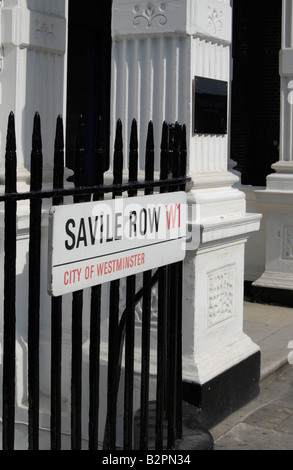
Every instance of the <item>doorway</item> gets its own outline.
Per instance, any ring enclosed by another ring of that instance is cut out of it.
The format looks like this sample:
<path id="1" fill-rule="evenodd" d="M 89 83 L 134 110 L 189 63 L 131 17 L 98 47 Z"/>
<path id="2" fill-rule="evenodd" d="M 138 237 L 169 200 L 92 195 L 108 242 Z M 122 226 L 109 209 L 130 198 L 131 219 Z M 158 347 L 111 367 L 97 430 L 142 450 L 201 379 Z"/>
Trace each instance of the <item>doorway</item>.
<path id="1" fill-rule="evenodd" d="M 91 168 L 87 168 L 88 184 L 93 184 L 93 160 L 97 120 L 100 115 L 103 123 L 103 137 L 105 149 L 105 159 L 104 166 L 107 171 L 109 164 L 110 104 L 111 56 L 111 26 L 112 0 L 99 0 L 99 2 L 88 0 L 81 2 L 77 0 L 69 0 L 68 51 L 67 108 L 66 133 L 66 164 L 68 168 L 74 168 L 74 154 L 76 129 L 79 117 L 82 113 L 85 121 L 85 138 L 86 160 Z"/>
<path id="2" fill-rule="evenodd" d="M 266 186 L 266 176 L 273 172 L 270 165 L 279 160 L 280 104 L 279 52 L 281 48 L 281 22 L 282 0 L 269 0 L 264 3 L 251 0 L 236 0 L 233 5 L 233 71 L 232 94 L 231 123 L 231 159 L 237 162 L 237 170 L 241 172 L 243 185 Z"/>

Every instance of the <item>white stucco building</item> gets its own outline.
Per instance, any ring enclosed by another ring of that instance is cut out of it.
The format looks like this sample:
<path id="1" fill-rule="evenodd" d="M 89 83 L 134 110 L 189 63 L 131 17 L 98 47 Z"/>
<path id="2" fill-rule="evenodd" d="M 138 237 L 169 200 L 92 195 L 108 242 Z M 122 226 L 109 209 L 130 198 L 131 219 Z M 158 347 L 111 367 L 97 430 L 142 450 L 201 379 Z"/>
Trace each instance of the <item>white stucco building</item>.
<path id="1" fill-rule="evenodd" d="M 18 190 L 26 190 L 30 175 L 29 161 L 33 115 L 38 110 L 42 119 L 45 186 L 52 187 L 53 147 L 56 117 L 61 114 L 66 122 L 66 149 L 68 176 L 72 165 L 72 140 L 78 115 L 83 112 L 88 123 L 87 143 L 88 153 L 93 148 L 92 125 L 99 111 L 106 121 L 104 132 L 110 149 L 106 169 L 110 169 L 115 125 L 118 118 L 123 121 L 124 140 L 128 143 L 131 119 L 137 119 L 142 150 L 148 121 L 153 119 L 157 149 L 162 121 L 185 123 L 187 128 L 189 188 L 188 201 L 193 210 L 190 223 L 200 235 L 199 244 L 189 246 L 185 262 L 183 302 L 183 374 L 185 399 L 202 407 L 202 419 L 207 427 L 257 394 L 259 374 L 259 348 L 243 331 L 243 309 L 244 285 L 252 286 L 252 295 L 259 300 L 277 299 L 280 304 L 293 289 L 292 242 L 293 238 L 292 187 L 293 169 L 292 139 L 293 39 L 293 0 L 274 0 L 258 7 L 245 1 L 233 0 L 123 0 L 84 1 L 81 5 L 77 0 L 1 0 L 0 5 L 0 184 L 4 185 L 4 164 L 7 118 L 11 110 L 15 113 L 18 157 Z M 228 120 L 227 133 L 199 133 L 194 128 L 196 76 L 227 83 Z M 19 433 L 25 433 L 25 381 L 21 367 L 26 355 L 25 322 L 21 309 L 25 287 L 26 255 L 28 244 L 28 207 L 23 203 L 19 212 L 18 233 L 18 280 L 17 303 L 19 324 L 17 350 L 18 366 L 17 397 Z M 48 423 L 46 403 L 49 387 L 45 362 L 42 368 L 42 390 L 45 398 L 41 423 L 45 436 Z M 50 317 L 44 306 L 41 322 L 41 348 L 46 358 Z M 67 355 L 70 324 L 64 319 L 64 350 Z M 264 76 L 259 78 L 257 64 L 268 58 Z M 263 37 L 275 37 L 266 49 L 262 48 Z M 63 378 L 64 403 L 67 397 L 68 377 Z M 41 294 L 46 306 L 46 271 Z M 46 241 L 46 221 L 44 217 L 43 236 Z M 139 170 L 143 172 L 142 159 Z"/>

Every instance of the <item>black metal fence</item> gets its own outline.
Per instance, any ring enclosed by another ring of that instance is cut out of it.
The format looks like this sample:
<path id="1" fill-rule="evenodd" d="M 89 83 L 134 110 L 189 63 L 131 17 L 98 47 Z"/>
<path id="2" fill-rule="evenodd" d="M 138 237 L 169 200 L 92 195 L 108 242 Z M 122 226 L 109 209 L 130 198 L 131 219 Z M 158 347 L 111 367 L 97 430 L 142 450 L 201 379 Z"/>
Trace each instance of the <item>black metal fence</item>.
<path id="1" fill-rule="evenodd" d="M 30 200 L 28 296 L 28 367 L 27 372 L 28 394 L 28 450 L 39 450 L 40 386 L 40 308 L 40 273 L 47 267 L 41 266 L 41 224 L 43 199 L 51 200 L 53 205 L 64 204 L 64 197 L 73 197 L 74 203 L 104 199 L 105 194 L 111 193 L 113 198 L 125 194 L 131 197 L 142 192 L 147 195 L 157 192 L 169 192 L 186 189 L 186 127 L 177 123 L 171 126 L 163 122 L 160 156 L 160 179 L 154 180 L 154 142 L 152 121 L 148 126 L 145 157 L 145 181 L 138 181 L 138 147 L 136 121 L 132 121 L 129 155 L 129 169 L 128 182 L 123 182 L 123 157 L 122 124 L 120 119 L 117 123 L 113 163 L 113 184 L 104 185 L 104 150 L 101 138 L 101 120 L 98 121 L 95 156 L 94 186 L 86 187 L 86 171 L 83 117 L 79 121 L 76 141 L 74 183 L 70 188 L 64 186 L 64 143 L 62 117 L 57 118 L 54 160 L 53 190 L 42 189 L 42 145 L 40 116 L 36 114 L 34 120 L 31 159 L 31 183 L 29 192 L 17 193 L 17 160 L 14 115 L 10 113 L 7 132 L 5 193 L 0 196 L 0 202 L 4 202 L 4 257 L 3 364 L 3 399 L 2 422 L 3 450 L 15 449 L 15 432 L 16 330 L 17 326 L 16 303 L 17 213 L 18 201 Z M 155 273 L 151 271 L 143 273 L 143 287 L 137 291 L 135 275 L 126 278 L 126 308 L 121 316 L 119 312 L 119 290 L 120 280 L 112 281 L 110 287 L 107 400 L 107 415 L 104 435 L 99 437 L 99 404 L 101 320 L 101 285 L 91 288 L 90 321 L 88 449 L 98 449 L 98 442 L 102 440 L 105 451 L 116 449 L 117 419 L 117 401 L 123 355 L 125 371 L 123 442 L 123 449 L 128 450 L 134 447 L 133 428 L 134 424 L 133 407 L 135 306 L 142 299 L 142 320 L 141 383 L 139 422 L 139 449 L 149 449 L 149 406 L 151 298 L 152 288 L 157 284 L 158 294 L 157 352 L 157 376 L 155 416 L 155 450 L 174 448 L 176 439 L 182 439 L 182 345 L 181 341 L 182 307 L 182 262 L 160 268 Z M 82 348 L 84 291 L 72 293 L 71 422 L 71 449 L 76 450 L 81 449 L 82 435 Z M 63 307 L 62 297 L 51 297 L 51 365 L 50 422 L 51 450 L 61 450 L 62 321 Z M 163 432 L 167 422 L 167 433 Z M 170 129 L 173 137 L 169 137 Z"/>

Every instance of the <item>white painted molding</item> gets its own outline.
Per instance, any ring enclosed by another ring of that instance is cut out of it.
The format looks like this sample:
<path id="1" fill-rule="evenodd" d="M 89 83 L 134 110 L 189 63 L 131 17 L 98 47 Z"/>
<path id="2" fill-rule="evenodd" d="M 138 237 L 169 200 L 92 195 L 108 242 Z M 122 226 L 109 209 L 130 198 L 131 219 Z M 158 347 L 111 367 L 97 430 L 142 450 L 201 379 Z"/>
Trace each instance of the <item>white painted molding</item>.
<path id="1" fill-rule="evenodd" d="M 279 58 L 280 64 L 280 69 L 279 67 L 280 76 L 293 76 L 293 48 L 285 48 L 280 51 L 280 60 Z"/>
<path id="2" fill-rule="evenodd" d="M 2 12 L 2 24 L 3 28 L 2 35 L 2 41 L 3 45 L 11 45 L 22 48 L 28 48 L 61 54 L 64 54 L 66 49 L 66 22 L 65 18 L 56 17 L 46 14 L 42 14 L 38 12 L 18 7 L 10 9 L 4 8 Z"/>
<path id="3" fill-rule="evenodd" d="M 232 19 L 232 10 L 229 4 L 221 2 L 218 0 L 189 0 L 154 0 L 150 1 L 126 0 L 117 0 L 114 5 L 113 12 L 113 38 L 118 39 L 122 37 L 144 36 L 149 34 L 156 35 L 188 35 L 201 37 L 215 42 L 231 44 Z"/>

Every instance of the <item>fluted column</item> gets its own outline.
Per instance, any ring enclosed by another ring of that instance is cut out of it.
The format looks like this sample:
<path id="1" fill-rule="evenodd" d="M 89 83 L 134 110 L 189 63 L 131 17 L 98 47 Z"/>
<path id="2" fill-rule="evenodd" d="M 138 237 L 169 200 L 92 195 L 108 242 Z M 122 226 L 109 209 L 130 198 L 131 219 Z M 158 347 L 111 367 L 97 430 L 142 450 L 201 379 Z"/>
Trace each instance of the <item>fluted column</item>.
<path id="1" fill-rule="evenodd" d="M 32 125 L 35 112 L 39 112 L 41 116 L 44 158 L 44 179 L 48 181 L 52 180 L 52 170 L 54 137 L 57 114 L 65 115 L 66 52 L 67 30 L 66 16 L 68 0 L 7 0 L 0 3 L 1 15 L 1 42 L 4 57 L 1 75 L 1 91 L 2 99 L 0 103 L 1 114 L 0 135 L 0 183 L 4 180 L 4 165 L 6 126 L 8 116 L 11 111 L 15 112 L 17 141 L 18 163 L 18 184 L 25 183 L 29 180 L 29 162 L 31 147 Z"/>
<path id="2" fill-rule="evenodd" d="M 192 230 L 193 243 L 189 244 L 184 268 L 183 321 L 183 352 L 184 380 L 191 385 L 195 383 L 209 387 L 209 382 L 231 368 L 244 362 L 252 355 L 258 356 L 258 348 L 243 332 L 243 301 L 244 247 L 249 234 L 259 228 L 260 215 L 246 213 L 245 195 L 233 186 L 238 180 L 238 176 L 228 171 L 229 125 L 227 134 L 200 134 L 194 130 L 195 94 L 195 76 L 227 82 L 229 107 L 231 75 L 232 8 L 229 0 L 142 0 L 113 0 L 112 101 L 111 119 L 113 131 L 118 117 L 123 121 L 125 150 L 128 146 L 130 131 L 128 127 L 133 118 L 137 119 L 139 131 L 140 159 L 140 171 L 144 169 L 144 148 L 148 121 L 153 119 L 156 144 L 156 170 L 159 169 L 160 132 L 163 121 L 172 122 L 179 121 L 186 124 L 188 152 L 188 173 L 191 178 L 188 194 L 191 216 L 189 226 Z M 125 170 L 127 173 L 127 159 L 125 159 Z M 198 394 L 193 390 L 194 397 Z"/>
<path id="3" fill-rule="evenodd" d="M 280 120 L 280 160 L 271 166 L 273 171 L 267 178 L 266 190 L 256 192 L 256 200 L 262 204 L 267 214 L 266 231 L 266 251 L 265 270 L 261 277 L 254 283 L 257 298 L 292 305 L 285 291 L 293 291 L 293 212 L 292 208 L 293 200 L 293 0 L 283 0 L 282 17 L 282 42 L 280 54 L 281 99 Z"/>
<path id="4" fill-rule="evenodd" d="M 282 23 L 282 47 L 280 53 L 281 98 L 280 137 L 280 160 L 271 167 L 277 172 L 268 177 L 267 188 L 272 190 L 293 191 L 293 142 L 292 138 L 293 120 L 293 32 L 293 4 L 292 0 L 283 0 Z M 292 174 L 292 177 L 286 176 Z"/>

